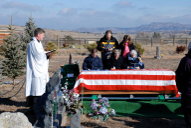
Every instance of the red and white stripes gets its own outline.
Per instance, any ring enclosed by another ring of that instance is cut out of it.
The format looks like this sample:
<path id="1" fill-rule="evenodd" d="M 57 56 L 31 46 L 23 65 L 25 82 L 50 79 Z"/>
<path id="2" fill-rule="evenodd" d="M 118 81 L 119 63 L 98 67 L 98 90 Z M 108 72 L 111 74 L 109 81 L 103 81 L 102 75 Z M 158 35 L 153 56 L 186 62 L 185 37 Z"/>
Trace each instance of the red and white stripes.
<path id="1" fill-rule="evenodd" d="M 82 71 L 79 76 L 74 88 L 75 92 L 79 93 L 81 88 L 83 87 L 89 90 L 119 90 L 138 91 L 173 91 L 177 92 L 177 90 L 175 80 L 175 74 L 173 71 L 167 70 L 114 70 L 110 71 Z"/>

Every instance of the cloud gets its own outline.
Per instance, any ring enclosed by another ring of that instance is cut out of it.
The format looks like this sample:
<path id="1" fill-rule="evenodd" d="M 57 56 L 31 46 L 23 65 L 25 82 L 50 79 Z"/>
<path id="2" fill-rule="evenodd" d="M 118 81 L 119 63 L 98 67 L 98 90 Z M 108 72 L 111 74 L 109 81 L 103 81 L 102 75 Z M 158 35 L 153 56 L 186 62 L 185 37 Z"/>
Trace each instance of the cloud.
<path id="1" fill-rule="evenodd" d="M 8 2 L 4 3 L 1 7 L 5 9 L 15 9 L 23 11 L 33 12 L 41 10 L 41 8 L 39 6 L 27 4 L 22 2 Z"/>
<path id="2" fill-rule="evenodd" d="M 77 13 L 78 12 L 77 9 L 71 8 L 65 8 L 61 9 L 58 13 L 60 15 L 72 15 Z"/>
<path id="3" fill-rule="evenodd" d="M 145 6 L 143 7 L 137 8 L 141 11 L 149 11 L 154 10 L 154 8 Z"/>
<path id="4" fill-rule="evenodd" d="M 122 8 L 133 7 L 133 4 L 127 1 L 124 1 L 122 0 L 118 2 L 113 5 L 118 8 Z"/>
<path id="5" fill-rule="evenodd" d="M 65 6 L 66 5 L 62 2 L 64 1 L 60 2 L 56 2 L 51 5 L 59 7 Z"/>
<path id="6" fill-rule="evenodd" d="M 42 8 L 41 15 L 34 15 L 33 16 L 38 26 L 46 28 L 59 29 L 66 29 L 70 30 L 82 27 L 88 28 L 105 27 L 124 27 L 122 28 L 137 26 L 141 24 L 147 24 L 153 22 L 170 22 L 189 23 L 191 20 L 191 15 L 180 14 L 172 13 L 165 13 L 152 6 L 146 5 L 138 5 L 132 2 L 132 3 L 127 0 L 121 0 L 118 2 L 114 1 L 106 6 L 102 3 L 104 7 L 91 7 L 96 5 L 92 5 L 87 7 L 81 6 L 71 6 L 67 5 L 67 3 L 62 1 L 53 3 L 48 3 L 48 5 L 44 4 L 44 8 Z M 32 12 L 36 14 L 39 9 L 41 10 L 40 4 L 38 3 L 34 5 L 27 2 L 10 2 L 10 0 L 4 1 L 6 0 L 1 0 L 0 7 L 0 11 L 5 13 L 0 13 L 0 24 L 9 24 L 10 20 L 10 16 L 13 16 L 13 24 L 18 25 L 24 25 L 31 13 Z M 133 13 L 133 15 L 128 15 Z"/>

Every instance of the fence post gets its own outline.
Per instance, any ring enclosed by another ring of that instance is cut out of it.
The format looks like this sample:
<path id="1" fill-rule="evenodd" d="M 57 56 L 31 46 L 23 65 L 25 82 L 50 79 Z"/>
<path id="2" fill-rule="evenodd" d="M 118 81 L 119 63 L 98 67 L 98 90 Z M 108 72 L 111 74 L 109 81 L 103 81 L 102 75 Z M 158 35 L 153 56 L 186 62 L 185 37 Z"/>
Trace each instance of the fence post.
<path id="1" fill-rule="evenodd" d="M 57 34 L 57 45 L 58 49 L 60 49 L 59 40 L 59 36 Z"/>
<path id="2" fill-rule="evenodd" d="M 188 39 L 186 37 L 186 47 L 188 47 Z"/>
<path id="3" fill-rule="evenodd" d="M 158 46 L 156 46 L 156 54 L 155 58 L 158 59 L 162 58 L 161 57 L 160 52 L 160 47 Z"/>
<path id="4" fill-rule="evenodd" d="M 151 38 L 151 48 L 153 45 L 153 38 Z"/>
<path id="5" fill-rule="evenodd" d="M 87 40 L 85 38 L 84 40 L 84 44 L 88 44 Z"/>
<path id="6" fill-rule="evenodd" d="M 134 42 L 136 45 L 136 39 L 135 37 Z"/>
<path id="7" fill-rule="evenodd" d="M 175 36 L 173 36 L 173 47 L 175 44 Z"/>
<path id="8" fill-rule="evenodd" d="M 160 37 L 159 42 L 161 46 L 162 43 L 162 39 Z"/>

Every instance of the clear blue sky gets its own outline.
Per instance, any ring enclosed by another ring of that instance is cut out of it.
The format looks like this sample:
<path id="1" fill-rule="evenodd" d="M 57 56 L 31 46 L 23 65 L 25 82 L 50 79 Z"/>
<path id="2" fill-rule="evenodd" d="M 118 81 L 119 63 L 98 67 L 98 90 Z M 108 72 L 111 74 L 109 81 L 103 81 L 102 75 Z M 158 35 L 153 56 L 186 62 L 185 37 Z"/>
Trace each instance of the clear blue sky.
<path id="1" fill-rule="evenodd" d="M 144 24 L 148 24 L 152 22 L 172 22 L 186 24 L 191 24 L 191 0 L 0 0 L 0 24 L 10 24 L 10 17 L 13 16 L 13 25 L 20 25 L 24 26 L 26 21 L 27 21 L 28 17 L 32 16 L 39 27 L 56 29 L 67 30 L 74 30 L 81 27 L 85 28 L 108 27 L 131 27 L 138 26 Z"/>

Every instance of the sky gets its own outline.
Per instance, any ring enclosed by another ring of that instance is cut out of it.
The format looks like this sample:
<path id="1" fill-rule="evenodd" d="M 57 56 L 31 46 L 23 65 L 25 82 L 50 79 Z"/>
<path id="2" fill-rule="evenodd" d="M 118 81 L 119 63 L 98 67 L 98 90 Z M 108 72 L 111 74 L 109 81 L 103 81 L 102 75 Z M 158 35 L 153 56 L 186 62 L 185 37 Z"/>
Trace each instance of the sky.
<path id="1" fill-rule="evenodd" d="M 191 0 L 0 0 L 0 25 L 10 24 L 11 15 L 13 19 L 13 25 L 17 25 L 24 26 L 29 17 L 33 17 L 35 22 L 38 27 L 54 29 L 65 30 L 75 30 L 81 28 L 91 28 L 114 27 L 119 27 L 123 28 L 134 27 L 155 22 L 169 22 L 185 24 L 191 24 Z"/>

